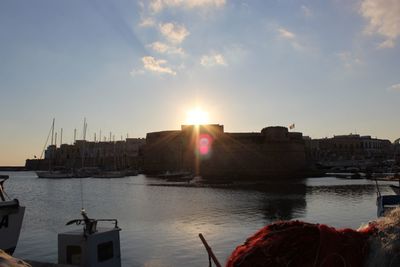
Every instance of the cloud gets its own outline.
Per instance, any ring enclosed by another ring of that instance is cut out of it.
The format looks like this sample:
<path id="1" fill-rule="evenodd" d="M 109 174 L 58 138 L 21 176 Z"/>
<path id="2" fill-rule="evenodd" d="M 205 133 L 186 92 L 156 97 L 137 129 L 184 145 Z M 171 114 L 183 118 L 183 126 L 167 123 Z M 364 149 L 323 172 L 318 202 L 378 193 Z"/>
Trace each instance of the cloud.
<path id="1" fill-rule="evenodd" d="M 160 31 L 164 37 L 165 36 L 170 42 L 177 44 L 184 42 L 182 41 L 191 33 L 182 25 L 180 25 L 172 23 L 164 23 L 166 24 L 161 24 L 159 25 Z"/>
<path id="2" fill-rule="evenodd" d="M 400 83 L 396 84 L 395 84 L 389 87 L 388 90 L 394 92 L 400 92 Z"/>
<path id="3" fill-rule="evenodd" d="M 302 5 L 301 8 L 301 10 L 304 16 L 307 17 L 312 17 L 313 14 L 312 13 L 311 9 L 304 5 Z"/>
<path id="4" fill-rule="evenodd" d="M 173 46 L 160 42 L 157 41 L 150 44 L 147 46 L 149 47 L 155 51 L 159 53 L 166 54 L 175 54 L 184 55 L 184 52 L 182 48 Z"/>
<path id="5" fill-rule="evenodd" d="M 161 66 L 167 64 L 167 61 L 165 60 L 160 59 L 158 60 L 153 57 L 149 56 L 146 56 L 142 58 L 142 61 L 144 69 L 153 72 L 164 73 L 172 75 L 177 75 L 175 74 L 177 73 L 170 68 L 165 66 Z"/>
<path id="6" fill-rule="evenodd" d="M 133 69 L 130 73 L 130 75 L 134 76 L 139 75 L 141 75 L 145 73 L 146 72 L 142 69 Z"/>
<path id="7" fill-rule="evenodd" d="M 400 35 L 400 0 L 363 0 L 360 6 L 360 10 L 359 11 L 364 18 L 368 20 L 368 24 L 365 29 L 365 33 L 372 35 L 376 34 L 384 37 L 386 39 L 380 44 L 379 44 L 378 48 L 391 48 L 395 46 L 395 41 Z"/>
<path id="8" fill-rule="evenodd" d="M 209 67 L 219 65 L 225 66 L 227 65 L 224 58 L 221 54 L 212 54 L 210 55 L 204 55 L 201 57 L 200 64 L 206 67 Z"/>
<path id="9" fill-rule="evenodd" d="M 226 0 L 152 0 L 149 5 L 149 7 L 151 11 L 156 13 L 167 7 L 180 7 L 192 9 L 193 8 L 219 7 L 224 6 L 226 2 Z"/>
<path id="10" fill-rule="evenodd" d="M 280 37 L 287 39 L 291 39 L 292 40 L 296 38 L 296 35 L 288 30 L 284 28 L 281 27 L 277 29 L 278 32 Z"/>
<path id="11" fill-rule="evenodd" d="M 337 53 L 338 58 L 341 60 L 346 68 L 351 68 L 357 65 L 358 65 L 362 64 L 362 60 L 358 57 L 354 55 L 350 52 L 349 51 L 345 51 L 343 52 Z"/>
<path id="12" fill-rule="evenodd" d="M 139 24 L 140 27 L 153 27 L 155 24 L 155 20 L 153 18 L 149 17 L 145 18 L 143 18 Z"/>
<path id="13" fill-rule="evenodd" d="M 296 34 L 283 27 L 280 27 L 275 30 L 278 32 L 280 38 L 289 41 L 291 45 L 294 49 L 299 51 L 304 49 L 303 45 L 300 44 L 296 35 Z"/>

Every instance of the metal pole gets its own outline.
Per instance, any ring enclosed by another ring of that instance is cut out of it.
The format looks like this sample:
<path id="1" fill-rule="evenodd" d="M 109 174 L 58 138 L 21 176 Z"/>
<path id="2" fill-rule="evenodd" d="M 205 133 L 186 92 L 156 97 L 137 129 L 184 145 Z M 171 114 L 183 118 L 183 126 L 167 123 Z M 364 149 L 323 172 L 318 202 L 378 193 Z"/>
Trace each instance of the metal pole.
<path id="1" fill-rule="evenodd" d="M 207 251 L 208 255 L 212 258 L 214 262 L 217 267 L 222 267 L 212 250 L 211 247 L 210 247 L 201 233 L 199 233 L 199 237 L 201 240 Z"/>

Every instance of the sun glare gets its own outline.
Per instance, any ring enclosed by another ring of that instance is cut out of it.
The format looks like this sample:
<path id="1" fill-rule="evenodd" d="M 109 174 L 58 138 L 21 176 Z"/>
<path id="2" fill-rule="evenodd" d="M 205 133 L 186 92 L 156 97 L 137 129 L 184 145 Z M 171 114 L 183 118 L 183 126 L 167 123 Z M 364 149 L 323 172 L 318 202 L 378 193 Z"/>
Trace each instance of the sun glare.
<path id="1" fill-rule="evenodd" d="M 186 123 L 186 124 L 191 125 L 195 125 L 206 124 L 209 122 L 208 119 L 208 113 L 204 111 L 199 108 L 197 108 L 187 112 Z"/>

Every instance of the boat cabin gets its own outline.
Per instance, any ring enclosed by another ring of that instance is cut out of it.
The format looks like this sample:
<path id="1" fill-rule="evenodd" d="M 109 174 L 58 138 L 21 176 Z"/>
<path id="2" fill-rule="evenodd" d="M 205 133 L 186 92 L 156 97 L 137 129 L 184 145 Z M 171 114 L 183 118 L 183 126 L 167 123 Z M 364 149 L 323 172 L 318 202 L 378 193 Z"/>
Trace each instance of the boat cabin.
<path id="1" fill-rule="evenodd" d="M 85 267 L 120 267 L 121 265 L 120 240 L 119 233 L 121 229 L 117 225 L 117 220 L 113 219 L 105 219 L 97 220 L 88 218 L 86 213 L 82 212 L 83 219 L 72 220 L 66 225 L 77 224 L 77 225 L 84 224 L 84 230 L 75 230 L 58 234 L 58 264 L 67 264 Z M 97 228 L 97 223 L 100 222 L 111 221 L 115 223 L 114 227 L 110 228 Z"/>

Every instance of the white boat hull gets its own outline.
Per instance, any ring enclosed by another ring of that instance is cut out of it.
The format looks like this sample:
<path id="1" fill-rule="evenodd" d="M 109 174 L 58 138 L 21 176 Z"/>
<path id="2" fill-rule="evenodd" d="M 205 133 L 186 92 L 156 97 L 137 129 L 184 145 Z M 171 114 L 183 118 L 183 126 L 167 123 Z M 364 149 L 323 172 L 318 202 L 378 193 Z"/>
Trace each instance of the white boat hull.
<path id="1" fill-rule="evenodd" d="M 14 200 L 8 201 L 0 202 L 0 248 L 9 254 L 12 254 L 16 248 L 19 237 L 23 219 L 24 215 L 25 207 L 19 206 L 18 201 Z"/>

